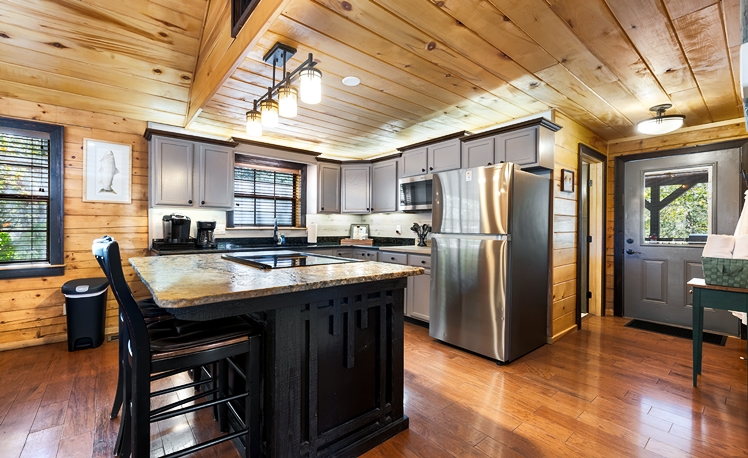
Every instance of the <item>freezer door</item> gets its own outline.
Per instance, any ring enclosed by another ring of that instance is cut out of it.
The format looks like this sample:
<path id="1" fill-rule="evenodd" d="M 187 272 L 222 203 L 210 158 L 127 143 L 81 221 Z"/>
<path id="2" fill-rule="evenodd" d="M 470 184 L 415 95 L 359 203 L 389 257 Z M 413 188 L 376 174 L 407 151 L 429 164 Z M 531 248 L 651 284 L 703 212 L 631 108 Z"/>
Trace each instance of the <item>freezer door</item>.
<path id="1" fill-rule="evenodd" d="M 457 234 L 509 234 L 509 205 L 515 166 L 514 164 L 506 163 L 493 166 L 457 170 L 438 173 L 433 176 L 433 208 L 432 227 L 434 233 Z"/>
<path id="2" fill-rule="evenodd" d="M 471 236 L 452 237 L 434 233 L 432 240 L 432 269 L 431 273 L 430 336 L 443 341 L 497 360 L 505 361 L 507 357 L 506 332 L 507 265 L 509 242 L 506 236 Z"/>

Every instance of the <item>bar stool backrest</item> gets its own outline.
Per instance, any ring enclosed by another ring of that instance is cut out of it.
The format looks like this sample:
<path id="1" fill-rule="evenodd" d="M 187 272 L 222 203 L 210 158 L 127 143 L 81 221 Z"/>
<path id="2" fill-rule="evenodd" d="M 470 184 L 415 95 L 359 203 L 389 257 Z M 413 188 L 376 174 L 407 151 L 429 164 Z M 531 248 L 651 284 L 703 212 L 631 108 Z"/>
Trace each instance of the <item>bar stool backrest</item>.
<path id="1" fill-rule="evenodd" d="M 150 345 L 149 336 L 145 322 L 125 278 L 122 266 L 118 243 L 109 236 L 105 236 L 99 239 L 94 240 L 92 247 L 93 253 L 105 273 L 119 306 L 120 312 L 123 316 L 129 337 L 129 351 L 131 356 L 136 353 L 147 361 L 150 354 Z"/>

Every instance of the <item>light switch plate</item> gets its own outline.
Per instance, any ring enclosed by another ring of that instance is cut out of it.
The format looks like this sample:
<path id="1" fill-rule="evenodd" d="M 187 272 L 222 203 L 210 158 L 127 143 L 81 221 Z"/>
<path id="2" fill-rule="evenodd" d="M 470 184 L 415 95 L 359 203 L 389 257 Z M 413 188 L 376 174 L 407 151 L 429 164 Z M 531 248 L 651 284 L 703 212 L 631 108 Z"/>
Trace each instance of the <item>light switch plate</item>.
<path id="1" fill-rule="evenodd" d="M 222 235 L 226 233 L 226 228 L 224 224 L 216 224 L 216 228 L 214 230 L 214 234 L 218 235 Z"/>

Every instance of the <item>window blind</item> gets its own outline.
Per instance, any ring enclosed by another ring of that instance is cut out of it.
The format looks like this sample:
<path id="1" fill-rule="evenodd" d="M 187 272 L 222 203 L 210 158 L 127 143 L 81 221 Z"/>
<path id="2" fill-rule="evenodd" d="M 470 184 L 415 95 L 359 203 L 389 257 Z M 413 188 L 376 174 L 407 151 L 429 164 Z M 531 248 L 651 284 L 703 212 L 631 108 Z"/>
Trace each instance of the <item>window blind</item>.
<path id="1" fill-rule="evenodd" d="M 234 223 L 235 227 L 244 226 L 272 226 L 276 217 L 279 226 L 298 227 L 300 219 L 300 211 L 301 189 L 299 175 L 290 172 L 242 167 L 235 167 L 234 196 L 235 196 Z"/>
<path id="2" fill-rule="evenodd" d="M 50 139 L 32 137 L 0 131 L 0 264 L 39 261 L 49 261 L 49 167 Z"/>

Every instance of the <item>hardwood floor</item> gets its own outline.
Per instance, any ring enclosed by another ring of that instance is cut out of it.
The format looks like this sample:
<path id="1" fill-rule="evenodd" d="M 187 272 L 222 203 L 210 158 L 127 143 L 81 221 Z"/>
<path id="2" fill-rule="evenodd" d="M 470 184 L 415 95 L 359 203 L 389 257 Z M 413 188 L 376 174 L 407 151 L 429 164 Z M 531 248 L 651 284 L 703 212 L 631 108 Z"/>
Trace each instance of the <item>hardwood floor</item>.
<path id="1" fill-rule="evenodd" d="M 405 405 L 411 428 L 364 455 L 368 458 L 395 457 L 511 457 L 644 456 L 685 457 L 748 456 L 748 389 L 746 382 L 745 342 L 729 338 L 726 347 L 704 344 L 704 366 L 698 389 L 691 387 L 691 341 L 625 328 L 626 319 L 593 317 L 584 322 L 584 329 L 505 366 L 431 340 L 425 328 L 406 323 L 405 350 Z M 115 439 L 119 420 L 108 420 L 116 382 L 116 343 L 107 343 L 98 349 L 68 353 L 64 343 L 0 353 L 0 457 L 109 457 Z M 152 455 L 156 456 L 190 444 L 217 431 L 209 411 L 153 425 Z M 229 443 L 194 456 L 239 456 Z M 174 395 L 189 396 L 189 390 Z"/>

